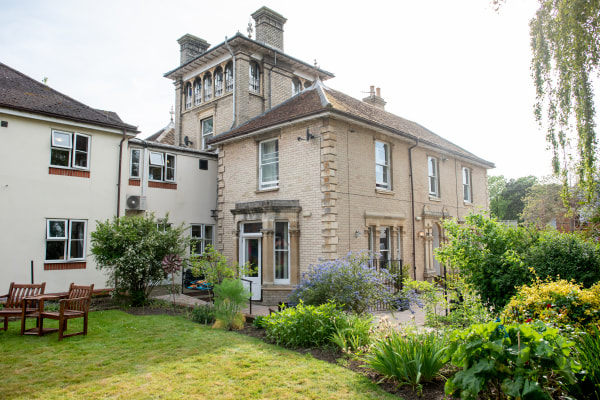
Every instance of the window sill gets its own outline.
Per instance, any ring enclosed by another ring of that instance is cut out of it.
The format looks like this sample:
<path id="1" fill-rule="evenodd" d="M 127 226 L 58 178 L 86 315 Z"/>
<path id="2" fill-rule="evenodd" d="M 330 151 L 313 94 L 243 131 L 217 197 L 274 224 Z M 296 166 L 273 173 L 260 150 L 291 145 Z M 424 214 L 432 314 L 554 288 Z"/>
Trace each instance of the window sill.
<path id="1" fill-rule="evenodd" d="M 394 191 L 390 190 L 391 189 L 376 188 L 375 190 L 376 194 L 379 194 L 389 196 L 393 196 L 395 195 Z"/>
<path id="2" fill-rule="evenodd" d="M 46 261 L 44 264 L 44 270 L 63 270 L 82 269 L 86 269 L 86 261 L 72 261 L 66 262 L 62 261 L 58 262 L 54 262 Z"/>
<path id="3" fill-rule="evenodd" d="M 61 167 L 54 167 L 50 166 L 49 169 L 49 174 L 53 175 L 68 176 L 87 178 L 91 177 L 90 176 L 90 171 L 88 170 L 84 170 L 76 169 Z"/>
<path id="4" fill-rule="evenodd" d="M 254 192 L 257 194 L 261 193 L 274 192 L 279 190 L 279 187 L 273 187 L 275 188 L 271 188 L 259 189 Z"/>
<path id="5" fill-rule="evenodd" d="M 129 180 L 128 184 L 131 186 L 140 186 L 140 184 L 141 180 L 138 178 L 129 178 Z"/>
<path id="6" fill-rule="evenodd" d="M 473 203 L 470 201 L 463 201 L 464 205 L 467 206 L 473 206 Z"/>
<path id="7" fill-rule="evenodd" d="M 149 181 L 148 183 L 148 187 L 155 188 L 166 189 L 177 190 L 177 184 L 175 183 L 169 182 Z"/>
<path id="8" fill-rule="evenodd" d="M 441 202 L 441 197 L 437 197 L 435 196 L 429 195 L 429 199 L 430 201 Z"/>

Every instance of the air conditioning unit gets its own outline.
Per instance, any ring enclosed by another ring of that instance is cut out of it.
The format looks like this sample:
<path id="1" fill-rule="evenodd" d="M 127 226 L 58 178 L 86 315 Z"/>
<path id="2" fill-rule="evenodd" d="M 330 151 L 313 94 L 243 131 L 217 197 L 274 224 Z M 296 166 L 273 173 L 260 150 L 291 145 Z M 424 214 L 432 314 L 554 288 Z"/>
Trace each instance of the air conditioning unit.
<path id="1" fill-rule="evenodd" d="M 132 210 L 146 210 L 146 198 L 147 197 L 143 196 L 132 195 L 127 197 L 126 203 L 127 209 Z"/>

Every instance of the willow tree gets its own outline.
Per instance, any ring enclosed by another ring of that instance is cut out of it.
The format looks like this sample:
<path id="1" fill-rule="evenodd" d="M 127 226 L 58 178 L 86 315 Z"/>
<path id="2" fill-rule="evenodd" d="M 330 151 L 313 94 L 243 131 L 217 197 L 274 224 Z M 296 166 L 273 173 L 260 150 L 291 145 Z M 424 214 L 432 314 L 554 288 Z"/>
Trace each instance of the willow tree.
<path id="1" fill-rule="evenodd" d="M 531 45 L 533 53 L 531 68 L 536 90 L 536 100 L 534 112 L 537 121 L 546 131 L 546 138 L 553 153 L 552 162 L 554 173 L 561 177 L 566 185 L 569 172 L 575 173 L 580 187 L 585 195 L 585 202 L 592 202 L 597 189 L 598 168 L 597 141 L 594 122 L 595 112 L 593 83 L 600 75 L 600 0 L 539 0 L 539 8 L 530 24 Z"/>

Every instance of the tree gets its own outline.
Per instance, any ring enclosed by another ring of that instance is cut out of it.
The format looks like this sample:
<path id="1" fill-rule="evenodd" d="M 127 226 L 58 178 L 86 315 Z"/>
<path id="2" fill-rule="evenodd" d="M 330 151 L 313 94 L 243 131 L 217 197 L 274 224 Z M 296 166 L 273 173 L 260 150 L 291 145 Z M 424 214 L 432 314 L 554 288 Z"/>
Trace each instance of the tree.
<path id="1" fill-rule="evenodd" d="M 528 224 L 532 224 L 541 229 L 548 225 L 553 219 L 557 220 L 566 216 L 568 211 L 564 204 L 561 194 L 563 190 L 561 185 L 553 183 L 547 184 L 537 184 L 533 186 L 523 200 L 524 206 L 521 216 L 522 220 Z"/>
<path id="2" fill-rule="evenodd" d="M 95 258 L 99 269 L 108 271 L 109 284 L 115 283 L 116 294 L 128 294 L 132 305 L 142 305 L 147 302 L 148 297 L 153 287 L 162 282 L 166 277 L 162 264 L 163 259 L 169 255 L 176 255 L 182 257 L 186 254 L 190 242 L 185 238 L 183 225 L 178 227 L 170 227 L 167 219 L 163 220 L 156 220 L 153 214 L 145 216 L 127 216 L 103 222 L 97 221 L 96 231 L 91 234 L 91 251 Z"/>
<path id="3" fill-rule="evenodd" d="M 491 177 L 488 181 L 490 196 L 490 207 L 492 215 L 501 220 L 518 220 L 524 208 L 523 200 L 533 185 L 537 183 L 537 178 L 533 176 L 529 176 L 512 179 L 507 182 L 502 175 L 497 177 Z"/>
<path id="4" fill-rule="evenodd" d="M 505 178 L 502 174 L 498 176 L 488 176 L 488 190 L 490 202 L 490 211 L 492 215 L 498 218 L 503 219 L 500 216 L 505 208 L 505 203 L 500 196 L 502 192 L 505 188 L 507 183 Z"/>

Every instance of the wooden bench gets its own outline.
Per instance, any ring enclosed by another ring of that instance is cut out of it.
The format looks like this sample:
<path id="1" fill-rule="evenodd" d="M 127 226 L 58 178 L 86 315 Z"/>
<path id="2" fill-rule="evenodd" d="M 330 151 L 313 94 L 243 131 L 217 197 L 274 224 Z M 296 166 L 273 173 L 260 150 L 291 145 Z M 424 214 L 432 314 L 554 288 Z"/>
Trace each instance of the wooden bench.
<path id="1" fill-rule="evenodd" d="M 0 309 L 0 317 L 4 317 L 4 324 L 2 330 L 7 331 L 8 327 L 8 317 L 22 317 L 23 313 L 28 314 L 35 312 L 38 308 L 27 308 L 23 309 L 23 299 L 27 297 L 36 296 L 44 293 L 46 283 L 36 284 L 15 284 L 13 281 L 10 285 L 8 294 L 0 297 L 6 297 L 6 301 L 3 309 Z"/>
<path id="2" fill-rule="evenodd" d="M 43 319 L 53 319 L 59 321 L 58 336 L 59 341 L 66 337 L 78 335 L 87 335 L 88 325 L 88 316 L 94 285 L 88 286 L 78 286 L 71 282 L 68 297 L 59 301 L 59 312 L 54 312 L 42 311 L 39 315 L 39 330 L 43 333 Z M 63 334 L 67 329 L 67 320 L 76 318 L 83 318 L 83 331 L 69 334 Z"/>

